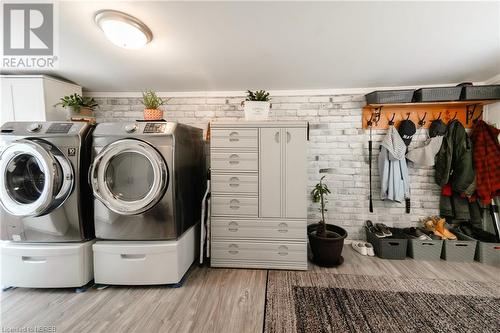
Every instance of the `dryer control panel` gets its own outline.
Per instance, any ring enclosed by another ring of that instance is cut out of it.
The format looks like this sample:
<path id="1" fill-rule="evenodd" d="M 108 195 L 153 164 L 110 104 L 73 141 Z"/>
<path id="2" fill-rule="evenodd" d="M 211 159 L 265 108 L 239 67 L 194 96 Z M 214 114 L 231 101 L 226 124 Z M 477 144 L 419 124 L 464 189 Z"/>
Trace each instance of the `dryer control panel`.
<path id="1" fill-rule="evenodd" d="M 147 134 L 154 133 L 163 133 L 166 131 L 167 125 L 166 123 L 146 123 L 144 128 L 143 133 Z"/>

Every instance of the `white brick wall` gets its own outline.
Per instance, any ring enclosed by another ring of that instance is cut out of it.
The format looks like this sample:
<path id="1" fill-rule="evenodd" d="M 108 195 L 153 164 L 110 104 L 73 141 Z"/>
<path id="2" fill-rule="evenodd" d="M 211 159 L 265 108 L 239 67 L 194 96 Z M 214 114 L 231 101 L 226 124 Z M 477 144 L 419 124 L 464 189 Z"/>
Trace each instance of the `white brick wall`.
<path id="1" fill-rule="evenodd" d="M 276 97 L 272 99 L 271 120 L 305 120 L 310 122 L 310 139 L 308 152 L 309 168 L 308 166 L 309 191 L 320 179 L 319 168 L 333 168 L 335 173 L 327 174 L 329 187 L 332 191 L 328 205 L 328 222 L 340 225 L 347 229 L 351 239 L 363 239 L 364 235 L 362 227 L 366 219 L 398 227 L 415 225 L 421 217 L 438 214 L 439 188 L 433 181 L 433 169 L 410 169 L 412 214 L 405 214 L 404 204 L 381 202 L 379 192 L 380 187 L 377 167 L 378 147 L 386 131 L 373 131 L 374 147 L 373 178 L 374 214 L 368 212 L 369 175 L 368 168 L 368 132 L 361 129 L 362 106 L 366 103 L 363 95 L 334 95 L 332 96 L 302 96 Z M 243 118 L 243 110 L 240 104 L 244 97 L 222 97 L 205 98 L 193 97 L 171 98 L 165 107 L 165 119 L 185 123 L 205 129 L 209 121 L 214 119 L 235 120 Z M 96 115 L 99 122 L 110 121 L 142 119 L 142 105 L 139 98 L 130 98 L 100 97 L 96 99 L 100 106 Z M 319 217 L 317 206 L 310 201 L 309 210 L 309 223 L 316 222 Z M 419 145 L 425 138 L 423 132 L 413 140 L 412 145 Z"/>

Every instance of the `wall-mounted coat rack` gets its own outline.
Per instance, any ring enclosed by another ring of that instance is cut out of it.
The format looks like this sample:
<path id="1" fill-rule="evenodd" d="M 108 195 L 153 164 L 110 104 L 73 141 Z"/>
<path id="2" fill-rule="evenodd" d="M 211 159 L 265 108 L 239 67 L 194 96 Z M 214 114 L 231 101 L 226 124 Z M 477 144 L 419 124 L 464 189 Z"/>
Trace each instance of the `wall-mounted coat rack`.
<path id="1" fill-rule="evenodd" d="M 385 129 L 389 128 L 391 122 L 397 127 L 400 121 L 407 119 L 411 120 L 419 127 L 428 128 L 433 119 L 441 119 L 446 123 L 457 118 L 463 124 L 465 128 L 471 128 L 475 122 L 482 117 L 483 109 L 484 105 L 499 102 L 499 100 L 479 100 L 477 101 L 464 101 L 413 103 L 391 104 L 368 104 L 363 109 L 363 129 L 369 128 L 371 123 L 372 129 Z"/>

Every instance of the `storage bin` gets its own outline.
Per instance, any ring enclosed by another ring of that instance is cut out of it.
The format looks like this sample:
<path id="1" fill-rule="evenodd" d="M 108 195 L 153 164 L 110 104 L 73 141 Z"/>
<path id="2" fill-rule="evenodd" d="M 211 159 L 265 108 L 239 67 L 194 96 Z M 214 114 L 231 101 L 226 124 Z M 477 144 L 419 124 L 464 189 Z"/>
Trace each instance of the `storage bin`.
<path id="1" fill-rule="evenodd" d="M 461 100 L 481 100 L 500 99 L 500 85 L 485 85 L 481 86 L 468 86 L 464 87 L 462 91 Z"/>
<path id="2" fill-rule="evenodd" d="M 460 233 L 453 231 L 453 233 L 457 236 L 458 240 L 445 240 L 443 246 L 441 258 L 448 261 L 469 262 L 473 262 L 475 257 L 476 247 L 477 241 L 465 239 Z"/>
<path id="3" fill-rule="evenodd" d="M 406 258 L 408 239 L 406 239 L 404 235 L 396 233 L 395 229 L 390 229 L 394 236 L 387 238 L 378 238 L 371 232 L 366 228 L 365 229 L 366 231 L 367 241 L 373 245 L 375 253 L 377 256 L 383 259 L 402 260 Z"/>
<path id="4" fill-rule="evenodd" d="M 475 260 L 487 264 L 496 265 L 500 265 L 500 243 L 491 243 L 479 241 L 469 236 L 464 234 L 457 231 L 454 231 L 455 234 L 459 234 L 461 238 L 473 241 L 477 241 Z"/>
<path id="5" fill-rule="evenodd" d="M 414 98 L 414 102 L 428 102 L 451 101 L 456 101 L 460 99 L 461 95 L 462 87 L 458 86 L 459 87 L 446 87 L 426 88 L 422 88 L 415 91 Z"/>
<path id="6" fill-rule="evenodd" d="M 368 104 L 380 104 L 403 103 L 411 103 L 413 98 L 414 90 L 413 89 L 409 90 L 397 90 L 375 91 L 365 95 Z"/>
<path id="7" fill-rule="evenodd" d="M 414 259 L 419 260 L 424 260 L 429 261 L 440 260 L 443 244 L 443 240 L 430 240 L 408 239 L 408 256 Z"/>

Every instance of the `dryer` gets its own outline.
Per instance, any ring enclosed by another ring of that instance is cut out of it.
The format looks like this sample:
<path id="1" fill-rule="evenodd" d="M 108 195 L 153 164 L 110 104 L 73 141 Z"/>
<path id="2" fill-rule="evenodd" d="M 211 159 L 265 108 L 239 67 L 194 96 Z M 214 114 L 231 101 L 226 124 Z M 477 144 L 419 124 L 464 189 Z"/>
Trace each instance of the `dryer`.
<path id="1" fill-rule="evenodd" d="M 203 130 L 174 122 L 133 122 L 131 123 L 106 123 L 98 124 L 93 134 L 93 149 L 95 157 L 92 164 L 89 178 L 91 183 L 94 195 L 95 223 L 96 237 L 100 239 L 113 240 L 167 240 L 176 239 L 200 220 L 202 197 L 205 185 L 205 161 L 203 137 Z"/>

